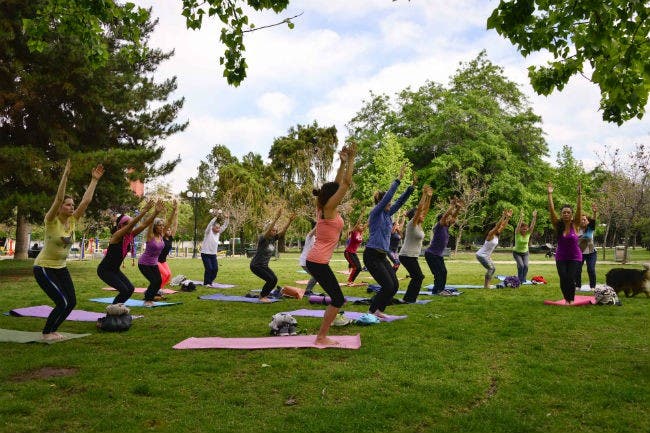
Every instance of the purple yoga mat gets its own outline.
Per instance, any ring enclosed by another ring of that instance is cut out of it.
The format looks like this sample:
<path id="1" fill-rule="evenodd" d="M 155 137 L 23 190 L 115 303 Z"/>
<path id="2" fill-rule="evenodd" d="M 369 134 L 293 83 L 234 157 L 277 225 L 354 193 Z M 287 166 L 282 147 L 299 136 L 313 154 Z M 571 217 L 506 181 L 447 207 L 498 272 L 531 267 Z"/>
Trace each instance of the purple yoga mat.
<path id="1" fill-rule="evenodd" d="M 217 293 L 217 294 L 199 296 L 199 299 L 208 300 L 222 301 L 231 302 L 237 302 L 256 303 L 263 304 L 266 302 L 262 302 L 257 298 L 250 298 L 243 296 L 226 295 Z M 268 298 L 269 303 L 279 301 L 278 299 L 272 298 Z"/>
<path id="2" fill-rule="evenodd" d="M 20 317 L 30 317 L 47 318 L 51 312 L 53 308 L 46 305 L 39 305 L 41 306 L 28 307 L 11 310 L 9 314 Z M 100 318 L 105 317 L 106 313 L 99 313 L 82 310 L 73 310 L 66 319 L 70 321 L 80 321 L 93 322 Z M 133 318 L 138 318 L 143 316 L 132 315 Z"/>
<path id="3" fill-rule="evenodd" d="M 298 309 L 300 310 L 289 311 L 285 313 L 295 316 L 310 317 L 314 317 L 323 318 L 325 310 Z M 366 313 L 359 312 L 347 311 L 344 312 L 344 316 L 350 319 L 356 320 L 360 317 Z M 405 315 L 401 316 L 386 315 L 388 316 L 385 318 L 380 318 L 381 321 L 386 322 L 391 322 L 397 320 L 404 319 L 409 317 Z"/>
<path id="4" fill-rule="evenodd" d="M 333 346 L 323 346 L 315 344 L 315 335 L 282 336 L 249 338 L 233 338 L 211 337 L 198 338 L 192 337 L 182 341 L 172 348 L 177 349 L 262 349 L 285 348 L 320 348 L 358 349 L 361 345 L 360 334 L 350 336 L 335 336 L 331 335 L 328 337 L 340 344 Z"/>

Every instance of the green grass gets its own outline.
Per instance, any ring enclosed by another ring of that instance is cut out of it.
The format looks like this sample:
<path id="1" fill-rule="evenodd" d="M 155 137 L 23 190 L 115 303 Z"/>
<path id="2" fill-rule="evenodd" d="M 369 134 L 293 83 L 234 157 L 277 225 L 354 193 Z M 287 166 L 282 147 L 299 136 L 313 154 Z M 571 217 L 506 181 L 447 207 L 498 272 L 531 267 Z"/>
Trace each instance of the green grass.
<path id="1" fill-rule="evenodd" d="M 173 345 L 191 336 L 267 336 L 270 317 L 277 312 L 307 307 L 306 301 L 288 300 L 267 305 L 202 301 L 196 296 L 217 291 L 200 287 L 197 292 L 172 294 L 169 299 L 183 301 L 179 306 L 131 311 L 143 314 L 126 334 L 101 333 L 89 322 L 65 322 L 59 330 L 94 335 L 51 345 L 0 343 L 2 355 L 0 410 L 1 432 L 241 432 L 650 432 L 649 395 L 648 311 L 650 298 L 622 298 L 623 307 L 591 307 L 569 308 L 543 306 L 543 299 L 561 299 L 554 262 L 541 255 L 533 255 L 529 275 L 543 275 L 550 284 L 499 290 L 467 290 L 457 298 L 436 297 L 427 305 L 389 306 L 388 313 L 409 315 L 406 320 L 364 327 L 333 328 L 334 334 L 361 334 L 361 350 L 314 349 L 241 351 L 229 350 L 172 350 Z M 51 303 L 36 284 L 31 273 L 32 260 L 0 262 L 0 310 Z M 95 272 L 98 261 L 68 262 L 77 289 L 78 309 L 103 311 L 104 305 L 86 301 L 92 297 L 109 296 Z M 260 287 L 260 281 L 249 272 L 247 258 L 221 258 L 218 281 L 238 286 L 220 292 L 238 294 Z M 461 254 L 447 261 L 450 283 L 480 284 L 484 270 L 470 254 Z M 270 263 L 284 285 L 302 279 L 295 252 Z M 44 319 L 0 316 L 0 328 L 41 331 Z M 170 259 L 171 270 L 199 280 L 203 274 L 200 259 Z M 497 274 L 513 275 L 517 270 L 509 252 L 496 252 Z M 297 317 L 302 332 L 315 334 L 321 319 Z M 128 259 L 125 270 L 137 287 L 147 283 Z M 42 368 L 71 369 L 68 375 L 38 378 Z M 632 268 L 649 259 L 645 251 L 634 250 Z M 610 261 L 597 264 L 600 282 L 609 268 L 620 266 Z M 346 268 L 341 254 L 335 254 L 334 270 Z M 364 289 L 344 289 L 346 294 L 366 296 Z M 423 259 L 427 285 L 433 281 Z M 365 306 L 345 306 L 349 310 L 365 311 Z M 403 290 L 409 280 L 401 280 Z"/>

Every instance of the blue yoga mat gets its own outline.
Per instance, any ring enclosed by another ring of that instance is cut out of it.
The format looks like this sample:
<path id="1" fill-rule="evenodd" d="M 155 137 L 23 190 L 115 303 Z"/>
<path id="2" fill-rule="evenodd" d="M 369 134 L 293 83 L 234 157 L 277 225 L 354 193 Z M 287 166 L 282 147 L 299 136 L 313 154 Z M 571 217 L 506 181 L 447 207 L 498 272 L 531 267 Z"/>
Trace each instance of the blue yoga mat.
<path id="1" fill-rule="evenodd" d="M 222 301 L 231 302 L 239 302 L 254 303 L 263 304 L 266 302 L 262 302 L 257 298 L 251 298 L 243 296 L 225 295 L 217 293 L 217 294 L 199 296 L 199 299 L 208 300 Z M 276 302 L 280 299 L 272 298 L 268 298 L 270 302 Z"/>
<path id="2" fill-rule="evenodd" d="M 145 307 L 143 300 L 139 300 L 129 299 L 123 304 L 129 307 Z M 90 301 L 109 304 L 113 303 L 114 297 L 107 297 L 105 298 L 94 298 L 90 299 Z M 154 304 L 148 308 L 155 307 L 169 306 L 172 305 L 181 304 L 181 302 L 154 302 Z"/>

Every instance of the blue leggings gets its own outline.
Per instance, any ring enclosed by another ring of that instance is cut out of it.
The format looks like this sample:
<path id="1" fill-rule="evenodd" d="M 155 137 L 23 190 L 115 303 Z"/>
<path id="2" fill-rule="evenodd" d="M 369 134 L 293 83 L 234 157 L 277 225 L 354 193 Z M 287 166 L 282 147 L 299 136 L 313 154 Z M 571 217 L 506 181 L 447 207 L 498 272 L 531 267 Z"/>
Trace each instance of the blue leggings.
<path id="1" fill-rule="evenodd" d="M 65 320 L 74 308 L 76 304 L 76 298 L 75 289 L 67 267 L 59 268 L 49 268 L 38 266 L 33 266 L 33 272 L 36 280 L 39 285 L 46 294 L 56 305 L 48 317 L 42 332 L 48 334 L 55 332 L 58 328 Z"/>
<path id="2" fill-rule="evenodd" d="M 519 281 L 523 284 L 526 280 L 528 271 L 529 259 L 529 252 L 522 253 L 513 251 L 513 257 L 515 260 L 517 267 L 517 274 Z"/>

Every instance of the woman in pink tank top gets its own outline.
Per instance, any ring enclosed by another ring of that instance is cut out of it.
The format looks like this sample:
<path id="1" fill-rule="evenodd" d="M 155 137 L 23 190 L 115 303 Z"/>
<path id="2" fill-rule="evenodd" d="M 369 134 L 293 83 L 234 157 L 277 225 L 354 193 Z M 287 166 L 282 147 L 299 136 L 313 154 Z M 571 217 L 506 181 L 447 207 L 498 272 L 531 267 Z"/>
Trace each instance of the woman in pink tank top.
<path id="1" fill-rule="evenodd" d="M 330 327 L 345 301 L 339 284 L 329 264 L 332 254 L 338 243 L 344 223 L 337 209 L 348 190 L 352 180 L 352 175 L 356 150 L 353 145 L 347 145 L 339 152 L 340 164 L 335 181 L 326 183 L 318 190 L 314 190 L 314 194 L 317 198 L 316 242 L 307 257 L 306 266 L 309 272 L 317 281 L 330 297 L 331 301 L 326 310 L 316 340 L 316 344 L 328 346 L 339 344 L 327 336 Z"/>

